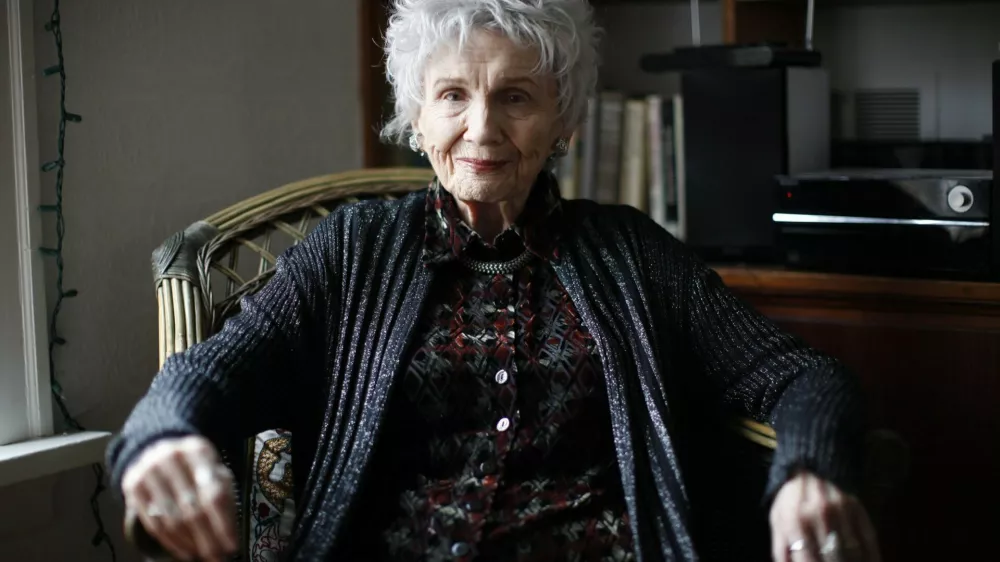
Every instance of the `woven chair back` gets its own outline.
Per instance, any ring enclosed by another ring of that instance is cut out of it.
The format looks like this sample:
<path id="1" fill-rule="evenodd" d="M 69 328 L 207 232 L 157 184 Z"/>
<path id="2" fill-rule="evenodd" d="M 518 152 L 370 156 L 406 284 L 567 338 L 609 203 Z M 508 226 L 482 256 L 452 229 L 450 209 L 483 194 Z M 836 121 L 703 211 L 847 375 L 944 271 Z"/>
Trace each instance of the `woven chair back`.
<path id="1" fill-rule="evenodd" d="M 219 331 L 226 319 L 238 312 L 241 298 L 258 290 L 270 279 L 278 256 L 289 247 L 303 240 L 318 223 L 338 206 L 370 198 L 393 199 L 426 186 L 432 177 L 432 170 L 421 168 L 385 168 L 360 170 L 312 178 L 286 185 L 241 202 L 196 223 L 170 237 L 153 255 L 153 265 L 159 312 L 159 358 L 161 366 L 170 355 L 186 349 Z"/>

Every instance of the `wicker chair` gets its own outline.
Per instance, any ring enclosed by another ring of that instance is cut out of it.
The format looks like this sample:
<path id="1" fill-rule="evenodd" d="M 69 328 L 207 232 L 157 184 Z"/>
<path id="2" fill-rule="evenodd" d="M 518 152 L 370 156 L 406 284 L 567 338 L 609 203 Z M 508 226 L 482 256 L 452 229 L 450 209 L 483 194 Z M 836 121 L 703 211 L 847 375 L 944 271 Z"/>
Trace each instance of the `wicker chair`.
<path id="1" fill-rule="evenodd" d="M 185 350 L 220 330 L 225 320 L 238 311 L 240 298 L 261 288 L 271 277 L 276 259 L 286 248 L 304 239 L 310 230 L 337 206 L 369 198 L 393 199 L 426 186 L 433 174 L 426 168 L 386 168 L 353 171 L 307 179 L 269 191 L 223 210 L 170 237 L 154 252 L 152 260 L 158 306 L 160 366 L 172 354 Z M 248 441 L 223 447 L 222 456 L 237 476 L 238 515 L 241 551 L 236 561 L 259 560 L 261 550 L 282 550 L 290 523 L 292 479 L 290 468 L 291 436 L 278 428 Z M 866 481 L 870 503 L 880 505 L 898 481 L 905 465 L 905 451 L 897 437 L 890 434 L 873 434 L 872 449 L 876 452 Z M 740 435 L 760 453 L 757 464 L 765 467 L 777 442 L 772 428 L 749 420 L 738 420 L 732 424 L 733 435 Z M 126 514 L 125 538 L 149 558 L 156 560 L 172 560 L 145 531 L 134 514 Z"/>

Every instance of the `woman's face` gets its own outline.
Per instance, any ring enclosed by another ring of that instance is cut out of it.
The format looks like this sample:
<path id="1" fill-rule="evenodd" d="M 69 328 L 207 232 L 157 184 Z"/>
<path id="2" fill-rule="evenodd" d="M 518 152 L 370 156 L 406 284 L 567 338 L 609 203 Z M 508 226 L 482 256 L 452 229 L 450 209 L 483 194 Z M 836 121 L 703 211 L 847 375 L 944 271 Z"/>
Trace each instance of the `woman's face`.
<path id="1" fill-rule="evenodd" d="M 486 203 L 496 203 L 526 197 L 558 138 L 566 135 L 559 114 L 556 79 L 550 76 L 540 76 L 532 73 L 538 61 L 537 50 L 521 47 L 499 34 L 481 31 L 473 34 L 462 53 L 451 47 L 444 47 L 429 59 L 424 75 L 424 101 L 414 127 L 422 137 L 420 143 L 443 186 L 459 200 Z"/>

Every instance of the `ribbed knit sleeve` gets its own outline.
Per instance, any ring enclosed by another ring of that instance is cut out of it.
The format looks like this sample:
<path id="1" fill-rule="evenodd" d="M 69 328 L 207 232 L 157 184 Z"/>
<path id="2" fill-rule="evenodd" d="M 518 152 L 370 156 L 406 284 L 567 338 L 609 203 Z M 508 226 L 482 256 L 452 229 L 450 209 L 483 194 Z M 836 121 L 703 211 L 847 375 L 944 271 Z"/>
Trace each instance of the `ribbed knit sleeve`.
<path id="1" fill-rule="evenodd" d="M 169 358 L 108 448 L 107 457 L 114 489 L 119 491 L 123 472 L 147 446 L 161 438 L 197 434 L 204 435 L 218 445 L 235 437 L 246 437 L 266 428 L 283 427 L 292 404 L 289 398 L 295 385 L 299 358 L 308 354 L 311 318 L 324 294 L 323 287 L 328 276 L 329 237 L 321 224 L 303 243 L 289 249 L 278 259 L 273 277 L 258 293 L 242 298 L 240 312 L 226 322 L 222 330 L 207 340 Z"/>
<path id="2" fill-rule="evenodd" d="M 659 228 L 656 245 L 667 254 L 667 264 L 663 279 L 666 293 L 685 341 L 722 402 L 730 411 L 774 426 L 778 442 L 765 494 L 768 502 L 797 469 L 808 470 L 849 492 L 856 493 L 861 463 L 860 455 L 863 432 L 863 418 L 859 386 L 856 377 L 835 359 L 818 351 L 780 328 L 731 292 L 716 272 L 708 267 L 688 248 Z"/>

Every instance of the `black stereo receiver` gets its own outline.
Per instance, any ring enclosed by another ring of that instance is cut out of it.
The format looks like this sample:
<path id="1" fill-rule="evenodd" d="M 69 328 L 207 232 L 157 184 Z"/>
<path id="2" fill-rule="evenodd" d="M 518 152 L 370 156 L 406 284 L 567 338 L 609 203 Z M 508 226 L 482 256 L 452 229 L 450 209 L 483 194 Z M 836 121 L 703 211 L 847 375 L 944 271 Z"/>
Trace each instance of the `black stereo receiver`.
<path id="1" fill-rule="evenodd" d="M 997 234 L 991 227 L 997 219 L 993 172 L 989 170 L 933 170 L 877 169 L 873 170 L 838 170 L 779 176 L 776 210 L 772 217 L 780 257 L 788 267 L 848 273 L 976 280 L 996 279 L 1000 258 Z"/>

